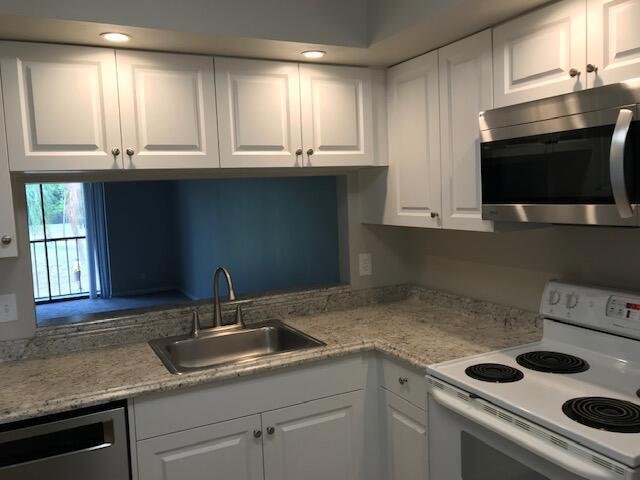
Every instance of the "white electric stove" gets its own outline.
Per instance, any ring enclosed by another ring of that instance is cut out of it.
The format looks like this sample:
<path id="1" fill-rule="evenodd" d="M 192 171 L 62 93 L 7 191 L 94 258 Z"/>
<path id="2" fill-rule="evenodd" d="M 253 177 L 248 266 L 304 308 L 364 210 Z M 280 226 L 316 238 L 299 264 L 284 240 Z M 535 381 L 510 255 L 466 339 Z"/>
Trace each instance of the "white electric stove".
<path id="1" fill-rule="evenodd" d="M 540 342 L 437 364 L 428 369 L 428 424 L 431 480 L 547 479 L 554 480 L 600 479 L 607 480 L 640 479 L 640 295 L 616 292 L 595 288 L 550 282 L 545 289 L 540 311 L 545 317 L 543 338 Z"/>

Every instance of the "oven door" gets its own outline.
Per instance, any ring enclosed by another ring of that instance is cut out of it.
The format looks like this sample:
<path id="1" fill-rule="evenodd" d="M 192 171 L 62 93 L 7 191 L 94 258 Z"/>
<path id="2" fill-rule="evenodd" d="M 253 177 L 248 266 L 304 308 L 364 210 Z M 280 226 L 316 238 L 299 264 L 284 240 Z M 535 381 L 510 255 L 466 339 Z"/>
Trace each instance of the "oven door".
<path id="1" fill-rule="evenodd" d="M 626 480 L 637 478 L 632 470 L 597 454 L 500 409 L 487 402 L 470 396 L 449 386 L 443 388 L 441 383 L 436 380 L 429 386 L 428 405 L 428 439 L 430 480 L 492 480 L 501 479 L 524 480 Z"/>
<path id="2" fill-rule="evenodd" d="M 491 139 L 481 145 L 481 161 L 483 218 L 498 221 L 627 226 L 638 226 L 637 205 L 640 201 L 640 122 L 634 121 L 635 107 L 618 109 L 593 121 L 596 125 L 585 127 L 591 117 L 580 115 L 514 127 L 510 127 L 517 138 L 494 139 L 507 135 L 504 128 L 482 133 Z"/>

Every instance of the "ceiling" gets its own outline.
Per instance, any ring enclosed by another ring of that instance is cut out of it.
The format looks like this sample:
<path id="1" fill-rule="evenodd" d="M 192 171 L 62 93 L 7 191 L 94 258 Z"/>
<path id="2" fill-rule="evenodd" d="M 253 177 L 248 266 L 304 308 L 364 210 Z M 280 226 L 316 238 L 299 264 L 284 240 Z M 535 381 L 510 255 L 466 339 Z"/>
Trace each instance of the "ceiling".
<path id="1" fill-rule="evenodd" d="M 118 47 L 150 50 L 184 52 L 301 61 L 300 51 L 320 48 L 328 53 L 320 62 L 357 65 L 389 66 L 446 44 L 501 22 L 540 5 L 549 0 L 334 0 L 122 0 L 66 0 L 62 9 L 59 0 L 41 0 L 30 2 L 19 0 L 3 0 L 0 10 L 0 39 L 111 46 L 98 35 L 106 31 L 121 31 L 131 35 L 131 41 Z"/>

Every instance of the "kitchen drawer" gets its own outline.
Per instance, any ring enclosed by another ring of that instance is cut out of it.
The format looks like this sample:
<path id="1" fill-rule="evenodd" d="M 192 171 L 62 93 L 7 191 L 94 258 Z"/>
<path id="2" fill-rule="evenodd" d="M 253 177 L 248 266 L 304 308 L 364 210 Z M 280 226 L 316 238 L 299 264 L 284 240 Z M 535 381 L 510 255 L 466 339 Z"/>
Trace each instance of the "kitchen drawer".
<path id="1" fill-rule="evenodd" d="M 426 372 L 392 360 L 383 359 L 382 364 L 382 379 L 381 386 L 422 409 L 426 409 L 426 382 L 425 378 Z"/>
<path id="2" fill-rule="evenodd" d="M 184 388 L 169 392 L 146 395 L 134 399 L 134 407 L 136 434 L 138 440 L 215 423 L 301 403 L 320 398 L 362 389 L 364 386 L 369 359 L 367 355 L 355 355 L 335 360 L 325 361 L 279 370 L 275 373 L 260 374 L 191 388 Z"/>

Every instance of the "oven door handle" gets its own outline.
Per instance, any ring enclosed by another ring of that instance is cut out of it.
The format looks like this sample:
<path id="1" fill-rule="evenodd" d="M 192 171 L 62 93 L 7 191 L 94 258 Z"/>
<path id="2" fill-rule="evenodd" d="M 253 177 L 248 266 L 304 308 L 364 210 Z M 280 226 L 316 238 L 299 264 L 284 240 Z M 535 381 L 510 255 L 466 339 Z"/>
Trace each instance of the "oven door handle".
<path id="1" fill-rule="evenodd" d="M 613 472 L 604 470 L 595 464 L 571 454 L 557 446 L 548 443 L 534 435 L 520 429 L 490 414 L 482 412 L 478 406 L 477 402 L 467 402 L 436 389 L 430 389 L 429 394 L 437 403 L 454 412 L 513 442 L 523 448 L 576 475 L 592 480 L 620 480 L 620 476 Z"/>
<path id="2" fill-rule="evenodd" d="M 624 108 L 619 111 L 612 138 L 610 150 L 610 178 L 612 190 L 616 207 L 621 218 L 629 218 L 633 216 L 633 211 L 629 199 L 626 184 L 624 160 L 626 141 L 634 113 L 629 109 Z"/>

